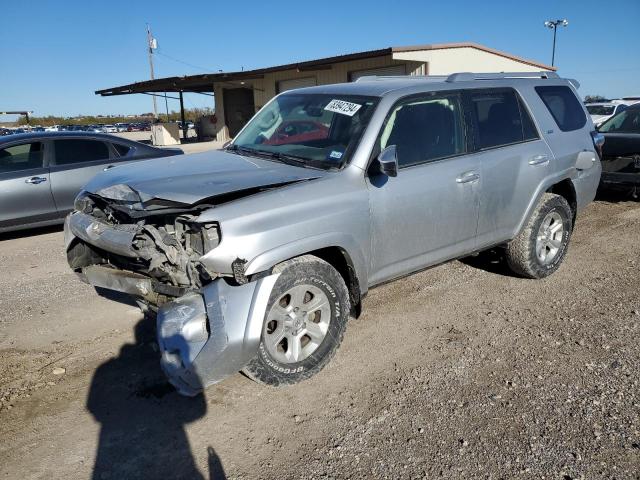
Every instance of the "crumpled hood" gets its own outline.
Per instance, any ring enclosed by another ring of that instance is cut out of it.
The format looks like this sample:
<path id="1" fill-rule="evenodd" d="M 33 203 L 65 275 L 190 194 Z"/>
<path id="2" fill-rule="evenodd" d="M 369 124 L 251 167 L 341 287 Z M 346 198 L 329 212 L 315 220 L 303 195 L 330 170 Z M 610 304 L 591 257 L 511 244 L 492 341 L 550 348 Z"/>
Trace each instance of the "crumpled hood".
<path id="1" fill-rule="evenodd" d="M 124 184 L 139 193 L 141 197 L 162 199 L 189 205 L 197 203 L 207 198 L 238 191 L 313 179 L 326 175 L 325 171 L 288 165 L 222 151 L 210 151 L 196 154 L 174 156 L 143 161 L 117 166 L 97 175 L 83 189 L 94 194 L 107 187 Z"/>

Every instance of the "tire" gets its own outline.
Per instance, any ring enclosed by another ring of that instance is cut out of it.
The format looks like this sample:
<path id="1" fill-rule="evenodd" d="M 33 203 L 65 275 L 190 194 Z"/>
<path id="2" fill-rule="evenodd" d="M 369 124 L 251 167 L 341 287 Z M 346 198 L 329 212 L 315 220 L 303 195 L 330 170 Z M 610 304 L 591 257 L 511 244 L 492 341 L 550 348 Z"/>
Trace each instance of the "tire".
<path id="1" fill-rule="evenodd" d="M 349 292 L 341 275 L 328 263 L 314 256 L 306 255 L 283 262 L 274 268 L 274 272 L 280 272 L 280 276 L 275 284 L 266 309 L 262 334 L 257 354 L 243 369 L 244 373 L 257 382 L 273 386 L 289 385 L 300 382 L 318 373 L 331 359 L 341 343 L 349 316 L 350 309 Z"/>
<path id="2" fill-rule="evenodd" d="M 550 275 L 558 269 L 566 254 L 570 237 L 572 232 L 572 211 L 567 201 L 561 196 L 545 192 L 522 231 L 507 245 L 506 252 L 507 264 L 513 272 L 527 278 L 539 279 Z"/>

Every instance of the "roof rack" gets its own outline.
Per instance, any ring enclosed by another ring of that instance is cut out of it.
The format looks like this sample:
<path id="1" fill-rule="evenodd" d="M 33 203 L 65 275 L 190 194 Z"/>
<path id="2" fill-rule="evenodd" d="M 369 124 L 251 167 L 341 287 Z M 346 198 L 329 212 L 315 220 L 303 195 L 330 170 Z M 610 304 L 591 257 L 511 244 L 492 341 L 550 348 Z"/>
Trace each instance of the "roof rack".
<path id="1" fill-rule="evenodd" d="M 373 81 L 396 80 L 398 79 L 409 80 L 439 82 L 445 81 L 448 77 L 445 75 L 402 75 L 367 75 L 359 77 L 354 82 Z"/>
<path id="2" fill-rule="evenodd" d="M 450 83 L 481 80 L 541 78 L 544 79 L 555 79 L 560 78 L 556 72 L 546 71 L 538 72 L 516 72 L 484 73 L 460 72 L 447 75 L 383 75 L 379 76 L 375 75 L 368 75 L 357 78 L 354 82 L 377 81 L 381 81 L 399 79 L 432 82 L 440 82 L 445 81 Z"/>
<path id="3" fill-rule="evenodd" d="M 462 72 L 451 74 L 446 78 L 446 82 L 452 83 L 459 82 L 481 80 L 507 79 L 528 78 L 534 78 L 553 79 L 560 78 L 556 72 L 544 71 L 538 72 L 512 72 L 490 73 L 480 73 Z"/>

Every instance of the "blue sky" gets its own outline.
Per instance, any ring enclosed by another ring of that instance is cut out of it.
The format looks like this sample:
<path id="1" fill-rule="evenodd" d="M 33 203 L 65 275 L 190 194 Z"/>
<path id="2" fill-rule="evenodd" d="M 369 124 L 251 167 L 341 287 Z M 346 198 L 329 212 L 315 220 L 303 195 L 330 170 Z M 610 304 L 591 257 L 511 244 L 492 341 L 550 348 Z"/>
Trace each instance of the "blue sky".
<path id="1" fill-rule="evenodd" d="M 640 0 L 533 0 L 529 1 L 475 0 L 430 0 L 375 2 L 361 0 L 216 2 L 212 1 L 127 1 L 24 0 L 3 3 L 0 11 L 0 110 L 29 109 L 36 115 L 55 115 L 139 113 L 151 110 L 151 98 L 143 95 L 101 98 L 93 94 L 94 90 L 147 79 L 149 74 L 146 52 L 145 24 L 149 22 L 159 43 L 159 53 L 156 57 L 156 77 L 255 68 L 391 46 L 470 41 L 545 63 L 551 63 L 552 32 L 542 25 L 546 19 L 569 18 L 569 26 L 559 30 L 556 63 L 561 75 L 578 79 L 582 83 L 581 94 L 600 94 L 611 97 L 640 94 L 640 61 L 638 29 L 640 24 Z M 213 98 L 189 93 L 184 106 L 212 106 Z M 178 110 L 175 100 L 168 108 Z"/>

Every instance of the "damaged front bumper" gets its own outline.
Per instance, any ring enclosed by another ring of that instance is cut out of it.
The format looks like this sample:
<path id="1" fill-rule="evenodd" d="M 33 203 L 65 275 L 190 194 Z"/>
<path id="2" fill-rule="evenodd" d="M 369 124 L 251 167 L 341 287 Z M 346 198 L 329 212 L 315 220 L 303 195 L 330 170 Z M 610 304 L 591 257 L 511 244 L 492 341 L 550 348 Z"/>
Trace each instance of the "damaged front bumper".
<path id="1" fill-rule="evenodd" d="M 243 285 L 232 285 L 224 278 L 217 279 L 203 288 L 201 293 L 190 293 L 164 305 L 158 310 L 157 321 L 158 344 L 161 352 L 161 365 L 171 384 L 183 395 L 193 396 L 208 386 L 217 383 L 240 370 L 256 355 L 261 336 L 265 313 L 271 292 L 279 274 L 274 274 Z"/>
<path id="2" fill-rule="evenodd" d="M 157 335 L 161 356 L 161 366 L 169 381 L 181 394 L 191 396 L 239 371 L 256 355 L 261 336 L 265 313 L 272 290 L 279 274 L 266 275 L 253 281 L 243 278 L 248 283 L 242 283 L 234 278 L 217 277 L 200 288 L 169 285 L 144 274 L 116 268 L 111 265 L 79 265 L 75 270 L 84 281 L 92 285 L 133 295 L 158 306 L 157 321 Z M 65 224 L 65 246 L 68 251 L 76 238 L 107 251 L 131 258 L 140 254 L 135 247 L 135 231 L 129 226 L 114 226 L 85 214 L 77 212 L 67 217 Z"/>

